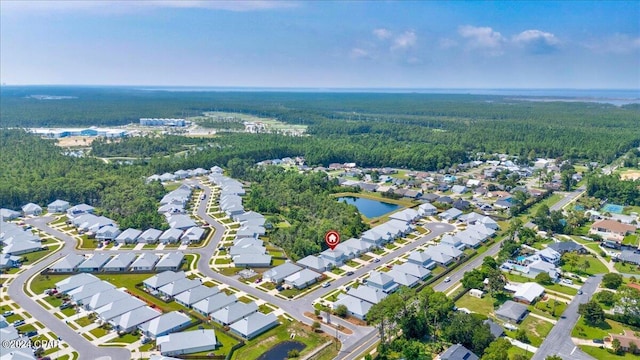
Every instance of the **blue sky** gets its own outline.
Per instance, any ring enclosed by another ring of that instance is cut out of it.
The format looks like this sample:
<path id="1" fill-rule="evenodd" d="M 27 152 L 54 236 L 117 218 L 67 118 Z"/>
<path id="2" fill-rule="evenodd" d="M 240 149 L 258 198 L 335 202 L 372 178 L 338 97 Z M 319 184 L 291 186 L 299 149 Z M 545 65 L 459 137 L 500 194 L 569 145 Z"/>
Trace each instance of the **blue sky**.
<path id="1" fill-rule="evenodd" d="M 547 2 L 505 1 L 482 2 L 392 1 L 311 1 L 307 2 L 229 1 L 48 1 L 34 2 L 2 0 L 0 4 L 0 79 L 4 84 L 77 84 L 187 86 L 287 87 L 476 88 L 640 88 L 640 1 L 606 1 L 590 2 L 570 1 Z"/>

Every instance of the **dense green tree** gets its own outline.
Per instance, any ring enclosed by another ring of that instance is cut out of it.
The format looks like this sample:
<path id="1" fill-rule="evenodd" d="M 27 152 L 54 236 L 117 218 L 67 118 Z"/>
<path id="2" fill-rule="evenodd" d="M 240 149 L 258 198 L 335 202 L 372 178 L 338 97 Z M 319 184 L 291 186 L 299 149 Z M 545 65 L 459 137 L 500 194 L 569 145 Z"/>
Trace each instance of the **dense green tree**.
<path id="1" fill-rule="evenodd" d="M 479 269 L 475 269 L 465 273 L 461 281 L 463 286 L 468 289 L 482 289 L 484 286 L 483 282 L 485 278 L 485 274 Z"/>
<path id="2" fill-rule="evenodd" d="M 538 283 L 542 285 L 549 285 L 553 284 L 553 281 L 549 274 L 546 272 L 542 272 L 537 275 L 536 274 L 535 281 Z"/>
<path id="3" fill-rule="evenodd" d="M 592 300 L 579 306 L 579 312 L 584 318 L 586 323 L 593 324 L 598 324 L 604 321 L 604 317 L 605 315 L 603 309 L 596 301 Z"/>
<path id="4" fill-rule="evenodd" d="M 509 341 L 504 338 L 499 338 L 494 341 L 485 349 L 484 353 L 481 358 L 481 360 L 509 360 L 508 350 L 513 346 Z"/>
<path id="5" fill-rule="evenodd" d="M 604 290 L 606 291 L 602 291 L 595 293 L 594 297 L 597 301 L 607 306 L 611 306 L 615 303 L 616 299 L 616 295 L 613 292 Z"/>
<path id="6" fill-rule="evenodd" d="M 614 289 L 614 290 L 619 288 L 623 281 L 622 277 L 620 274 L 614 273 L 608 273 L 603 276 L 603 280 L 602 281 L 604 286 L 610 289 Z"/>
<path id="7" fill-rule="evenodd" d="M 494 339 L 490 331 L 488 324 L 485 324 L 479 319 L 470 314 L 462 312 L 457 312 L 452 317 L 449 323 L 443 329 L 443 337 L 448 341 L 454 343 L 460 343 L 476 354 L 483 354 L 485 350 Z"/>

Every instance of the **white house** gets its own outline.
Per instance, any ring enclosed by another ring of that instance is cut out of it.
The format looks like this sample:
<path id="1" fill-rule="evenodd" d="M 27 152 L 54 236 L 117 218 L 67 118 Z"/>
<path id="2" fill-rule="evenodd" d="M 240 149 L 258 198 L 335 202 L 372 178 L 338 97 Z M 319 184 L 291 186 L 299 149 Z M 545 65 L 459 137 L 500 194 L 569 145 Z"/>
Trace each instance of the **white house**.
<path id="1" fill-rule="evenodd" d="M 70 206 L 69 202 L 62 200 L 58 199 L 49 204 L 48 203 L 47 211 L 50 213 L 65 213 Z"/>
<path id="2" fill-rule="evenodd" d="M 274 313 L 264 314 L 256 312 L 230 325 L 230 330 L 246 339 L 251 339 L 276 326 L 279 324 Z"/>
<path id="3" fill-rule="evenodd" d="M 161 336 L 156 339 L 156 343 L 162 355 L 169 356 L 195 353 L 208 351 L 216 349 L 217 341 L 214 329 L 202 329 L 192 331 L 172 333 L 167 335 Z"/>
<path id="4" fill-rule="evenodd" d="M 32 203 L 28 203 L 22 207 L 23 214 L 26 216 L 38 216 L 42 214 L 42 208 L 36 204 Z"/>

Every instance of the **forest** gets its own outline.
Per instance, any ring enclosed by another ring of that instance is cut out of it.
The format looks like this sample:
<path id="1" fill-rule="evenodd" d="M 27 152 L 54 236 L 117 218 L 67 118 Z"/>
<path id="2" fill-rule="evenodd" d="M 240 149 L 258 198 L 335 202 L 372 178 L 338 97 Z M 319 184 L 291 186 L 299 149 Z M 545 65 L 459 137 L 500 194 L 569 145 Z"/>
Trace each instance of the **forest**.
<path id="1" fill-rule="evenodd" d="M 613 174 L 611 175 L 598 175 L 589 177 L 587 181 L 587 194 L 602 200 L 606 200 L 611 203 L 627 206 L 640 206 L 640 180 L 621 180 L 619 174 Z"/>

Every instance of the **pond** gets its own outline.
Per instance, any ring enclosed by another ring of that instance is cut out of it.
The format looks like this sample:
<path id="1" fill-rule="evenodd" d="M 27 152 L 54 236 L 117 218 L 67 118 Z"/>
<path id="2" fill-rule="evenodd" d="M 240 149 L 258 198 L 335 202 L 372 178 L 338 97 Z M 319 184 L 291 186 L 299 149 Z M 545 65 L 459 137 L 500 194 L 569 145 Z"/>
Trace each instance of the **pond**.
<path id="1" fill-rule="evenodd" d="M 399 205 L 393 204 L 380 201 L 363 198 L 355 197 L 341 197 L 336 200 L 345 202 L 352 205 L 355 205 L 358 209 L 365 217 L 369 218 L 373 218 L 381 216 L 394 211 L 401 207 Z"/>
<path id="2" fill-rule="evenodd" d="M 280 343 L 276 345 L 268 351 L 262 354 L 257 360 L 284 360 L 288 358 L 287 355 L 289 351 L 295 349 L 301 351 L 305 348 L 305 344 L 295 341 L 286 341 Z"/>

